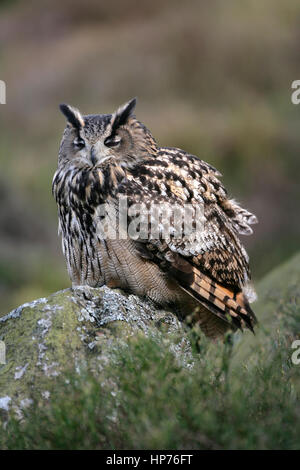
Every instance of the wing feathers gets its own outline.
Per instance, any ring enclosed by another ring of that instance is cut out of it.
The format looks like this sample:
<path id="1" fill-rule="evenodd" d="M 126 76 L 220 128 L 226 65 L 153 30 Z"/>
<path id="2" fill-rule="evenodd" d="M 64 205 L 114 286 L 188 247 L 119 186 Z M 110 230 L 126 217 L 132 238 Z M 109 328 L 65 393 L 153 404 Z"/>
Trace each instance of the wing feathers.
<path id="1" fill-rule="evenodd" d="M 236 292 L 222 286 L 201 272 L 185 260 L 181 260 L 180 264 L 176 263 L 176 267 L 172 271 L 174 276 L 178 281 L 182 289 L 187 292 L 196 299 L 209 310 L 224 321 L 230 324 L 234 330 L 238 329 L 249 328 L 252 332 L 254 326 L 257 321 L 255 315 L 251 309 L 247 300 L 242 291 Z M 187 263 L 190 268 L 188 273 Z M 185 264 L 184 269 L 183 268 L 182 264 Z"/>

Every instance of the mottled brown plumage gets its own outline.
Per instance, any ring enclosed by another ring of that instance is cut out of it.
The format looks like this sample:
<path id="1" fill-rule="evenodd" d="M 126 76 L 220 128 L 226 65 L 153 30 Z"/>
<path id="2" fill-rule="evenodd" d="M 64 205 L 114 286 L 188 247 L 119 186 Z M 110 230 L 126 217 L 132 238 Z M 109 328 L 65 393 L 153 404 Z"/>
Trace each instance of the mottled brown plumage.
<path id="1" fill-rule="evenodd" d="M 256 222 L 256 217 L 229 198 L 225 189 L 219 179 L 220 173 L 206 162 L 177 148 L 160 148 L 147 128 L 132 115 L 135 104 L 134 99 L 110 115 L 94 115 L 82 116 L 79 111 L 66 105 L 60 106 L 68 121 L 60 147 L 58 168 L 53 180 L 53 192 L 58 205 L 59 227 L 70 277 L 74 285 L 80 285 L 120 287 L 140 296 L 146 296 L 161 305 L 176 304 L 185 316 L 197 308 L 195 316 L 205 334 L 213 338 L 220 336 L 229 328 L 253 328 L 256 318 L 249 305 L 249 272 L 248 257 L 239 239 L 239 234 L 252 234 L 250 225 Z M 178 234 L 178 218 L 182 221 L 188 206 L 192 229 Z M 153 207 L 166 208 L 167 212 L 152 220 Z M 126 199 L 126 225 L 120 207 L 120 199 Z M 164 223 L 171 209 L 167 237 Z M 115 226 L 118 221 L 114 236 L 107 236 L 107 232 Z M 141 228 L 134 231 L 134 236 L 127 236 L 132 226 Z M 103 216 L 103 203 L 110 209 Z M 146 225 L 146 232 L 140 229 Z"/>

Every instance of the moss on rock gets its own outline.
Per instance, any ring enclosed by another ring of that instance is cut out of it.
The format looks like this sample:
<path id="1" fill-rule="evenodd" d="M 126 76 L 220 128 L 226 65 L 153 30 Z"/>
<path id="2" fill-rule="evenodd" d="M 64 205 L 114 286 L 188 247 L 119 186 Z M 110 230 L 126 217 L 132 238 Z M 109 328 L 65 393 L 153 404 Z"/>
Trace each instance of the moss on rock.
<path id="1" fill-rule="evenodd" d="M 0 366 L 0 409 L 8 411 L 12 406 L 19 410 L 29 404 L 32 396 L 42 396 L 47 398 L 58 377 L 67 371 L 80 371 L 81 366 L 97 375 L 101 373 L 102 364 L 109 361 L 111 352 L 136 335 L 150 336 L 168 342 L 172 350 L 180 360 L 187 363 L 191 360 L 190 347 L 183 325 L 171 311 L 155 309 L 154 305 L 147 301 L 104 286 L 100 288 L 92 288 L 84 286 L 60 291 L 46 298 L 42 298 L 23 305 L 6 315 L 0 318 L 0 340 L 4 341 L 6 348 L 6 363 Z"/>

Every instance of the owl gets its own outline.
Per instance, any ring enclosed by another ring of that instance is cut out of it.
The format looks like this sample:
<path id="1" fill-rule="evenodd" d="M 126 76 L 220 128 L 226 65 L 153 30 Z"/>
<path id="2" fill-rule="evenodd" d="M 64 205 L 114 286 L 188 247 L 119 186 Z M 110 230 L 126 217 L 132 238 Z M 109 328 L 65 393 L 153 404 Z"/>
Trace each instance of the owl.
<path id="1" fill-rule="evenodd" d="M 159 147 L 151 132 L 133 115 L 137 99 L 133 99 L 110 114 L 82 115 L 78 109 L 65 104 L 59 106 L 67 121 L 59 151 L 58 168 L 53 179 L 52 190 L 58 207 L 59 229 L 62 239 L 62 247 L 72 285 L 87 285 L 95 288 L 104 285 L 113 288 L 119 288 L 139 296 L 147 298 L 162 307 L 174 307 L 181 317 L 192 318 L 207 336 L 214 339 L 224 336 L 226 330 L 253 329 L 257 319 L 249 304 L 256 294 L 250 284 L 249 258 L 238 236 L 252 234 L 251 224 L 257 223 L 256 217 L 230 198 L 220 179 L 221 174 L 212 166 L 199 158 L 178 148 Z"/>

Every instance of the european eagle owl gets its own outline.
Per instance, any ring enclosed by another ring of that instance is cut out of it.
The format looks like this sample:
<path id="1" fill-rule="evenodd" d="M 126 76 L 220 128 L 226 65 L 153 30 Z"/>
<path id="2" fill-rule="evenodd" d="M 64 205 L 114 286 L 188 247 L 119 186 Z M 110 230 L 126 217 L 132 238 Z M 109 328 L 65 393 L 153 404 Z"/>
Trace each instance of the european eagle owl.
<path id="1" fill-rule="evenodd" d="M 247 254 L 239 239 L 239 234 L 252 234 L 250 225 L 257 222 L 256 217 L 227 196 L 227 192 L 219 179 L 220 173 L 210 165 L 197 157 L 177 148 L 159 147 L 149 130 L 133 114 L 136 103 L 134 98 L 111 114 L 83 115 L 73 107 L 63 104 L 60 108 L 67 121 L 59 151 L 58 167 L 53 180 L 53 193 L 58 206 L 59 230 L 62 236 L 62 244 L 68 270 L 73 286 L 79 285 L 119 287 L 137 295 L 147 297 L 160 306 L 175 306 L 184 316 L 194 311 L 194 317 L 205 334 L 212 338 L 220 337 L 229 329 L 253 328 L 256 318 L 249 305 L 252 296 L 249 285 L 250 275 Z"/>

